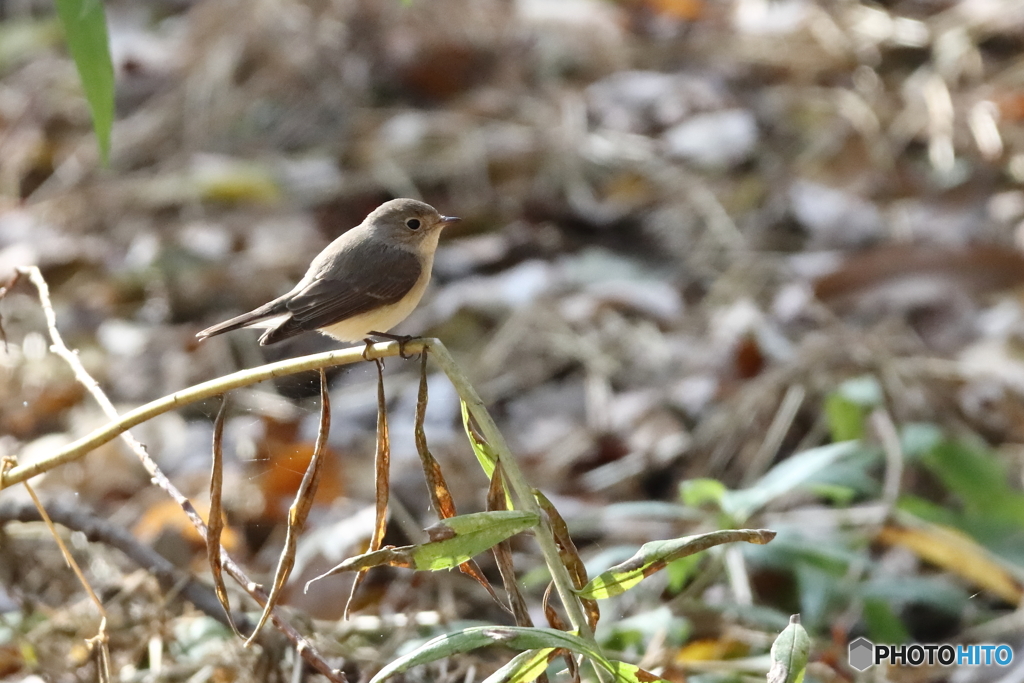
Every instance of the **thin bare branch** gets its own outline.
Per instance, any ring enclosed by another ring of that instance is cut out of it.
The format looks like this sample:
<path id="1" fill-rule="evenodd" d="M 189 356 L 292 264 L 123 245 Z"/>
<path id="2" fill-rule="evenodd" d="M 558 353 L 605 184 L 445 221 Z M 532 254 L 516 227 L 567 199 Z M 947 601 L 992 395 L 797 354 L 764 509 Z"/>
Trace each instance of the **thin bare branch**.
<path id="1" fill-rule="evenodd" d="M 67 547 L 42 503 L 29 483 L 25 481 L 23 484 L 28 493 L 40 516 L 50 532 L 67 564 L 72 570 L 99 612 L 101 619 L 96 636 L 86 640 L 97 653 L 99 677 L 101 681 L 110 681 L 110 671 L 109 638 L 106 630 L 107 622 L 107 615 L 106 610 L 79 566 Z"/>

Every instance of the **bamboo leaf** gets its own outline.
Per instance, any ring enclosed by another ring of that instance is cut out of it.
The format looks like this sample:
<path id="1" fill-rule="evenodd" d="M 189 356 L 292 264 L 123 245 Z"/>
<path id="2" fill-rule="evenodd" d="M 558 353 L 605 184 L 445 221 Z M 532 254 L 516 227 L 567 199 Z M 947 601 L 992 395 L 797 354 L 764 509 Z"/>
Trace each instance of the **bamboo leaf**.
<path id="1" fill-rule="evenodd" d="M 447 569 L 461 564 L 512 536 L 535 526 L 540 520 L 535 513 L 505 510 L 467 514 L 443 520 L 429 529 L 432 541 L 415 547 L 412 553 L 415 568 L 419 570 L 432 570 Z"/>
<path id="2" fill-rule="evenodd" d="M 589 582 L 578 594 L 581 598 L 602 599 L 623 593 L 636 585 L 649 576 L 664 568 L 668 563 L 680 558 L 694 554 L 720 544 L 742 541 L 758 544 L 765 544 L 775 538 L 775 532 L 768 530 L 723 530 L 695 536 L 645 543 L 636 554 L 624 562 L 609 569 Z"/>
<path id="3" fill-rule="evenodd" d="M 490 645 L 499 645 L 516 650 L 565 649 L 588 658 L 603 669 L 615 674 L 613 664 L 607 660 L 593 644 L 571 633 L 547 628 L 500 627 L 485 626 L 469 628 L 434 638 L 412 652 L 393 661 L 383 668 L 369 682 L 379 683 L 394 675 L 404 672 L 415 666 L 432 662 L 456 654 L 464 653 Z"/>
<path id="4" fill-rule="evenodd" d="M 553 647 L 533 650 L 529 650 L 522 652 L 492 674 L 482 683 L 530 683 L 535 680 L 546 670 L 552 654 L 556 651 Z"/>
<path id="5" fill-rule="evenodd" d="M 95 132 L 102 159 L 105 163 L 109 154 L 110 136 L 114 113 L 114 73 L 109 48 L 109 42 L 104 7 L 101 0 L 56 0 L 57 11 L 65 32 L 69 51 L 77 67 L 85 95 L 90 107 Z"/>

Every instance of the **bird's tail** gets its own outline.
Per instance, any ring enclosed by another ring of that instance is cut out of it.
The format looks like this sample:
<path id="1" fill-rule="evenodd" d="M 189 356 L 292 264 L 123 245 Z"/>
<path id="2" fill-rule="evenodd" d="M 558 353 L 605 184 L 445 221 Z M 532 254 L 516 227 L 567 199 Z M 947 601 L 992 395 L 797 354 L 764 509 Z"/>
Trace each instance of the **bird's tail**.
<path id="1" fill-rule="evenodd" d="M 253 310 L 217 324 L 198 332 L 196 336 L 199 341 L 223 333 L 251 326 L 255 326 L 278 317 L 287 312 L 286 306 L 282 300 L 278 299 L 270 302 Z"/>

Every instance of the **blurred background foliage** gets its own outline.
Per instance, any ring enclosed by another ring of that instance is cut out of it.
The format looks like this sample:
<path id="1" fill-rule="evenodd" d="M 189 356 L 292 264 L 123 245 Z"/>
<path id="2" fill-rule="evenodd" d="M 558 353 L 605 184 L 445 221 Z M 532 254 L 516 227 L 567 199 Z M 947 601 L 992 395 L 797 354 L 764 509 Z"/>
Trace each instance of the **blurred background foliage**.
<path id="1" fill-rule="evenodd" d="M 527 472 L 559 506 L 594 576 L 650 540 L 737 526 L 776 528 L 780 536 L 766 547 L 726 547 L 685 561 L 604 605 L 601 642 L 671 680 L 714 681 L 762 678 L 773 638 L 797 611 L 814 638 L 809 680 L 847 680 L 846 644 L 861 634 L 877 642 L 1006 642 L 1021 652 L 1024 567 L 1024 304 L 1024 5 L 1014 0 L 422 0 L 121 0 L 105 3 L 116 88 L 108 166 L 101 164 L 88 106 L 51 2 L 0 0 L 0 279 L 26 263 L 39 265 L 52 285 L 61 331 L 118 404 L 126 408 L 241 367 L 333 347 L 315 335 L 263 349 L 245 332 L 196 345 L 195 331 L 287 291 L 321 248 L 387 198 L 412 195 L 465 219 L 441 241 L 431 292 L 399 331 L 439 336 L 466 367 Z M 315 377 L 297 377 L 237 394 L 226 437 L 229 526 L 225 542 L 252 572 L 269 574 L 283 538 L 282 519 L 311 452 L 317 418 Z M 123 681 L 154 671 L 153 643 L 179 673 L 215 680 L 273 680 L 286 654 L 247 651 L 196 609 L 166 601 L 151 578 L 113 551 L 79 542 L 77 550 L 115 615 L 114 659 Z M 314 620 L 317 645 L 345 661 L 351 674 L 374 671 L 403 648 L 463 620 L 507 621 L 478 586 L 463 578 L 380 570 L 363 590 L 356 621 L 336 622 L 349 584 L 323 580 L 307 596 L 293 589 L 287 603 Z M 80 640 L 92 613 L 42 530 L 9 523 L 0 539 L 0 677 L 94 680 Z M 0 453 L 31 461 L 104 421 L 60 361 L 47 354 L 41 315 L 29 289 L 16 289 L 0 303 L 8 343 L 0 351 Z M 370 530 L 376 387 L 371 369 L 358 366 L 333 375 L 332 457 L 300 555 L 294 586 L 361 549 Z M 203 572 L 202 546 L 117 443 L 39 480 L 50 500 L 70 500 L 128 528 L 180 566 Z M 396 505 L 387 542 L 408 543 L 431 519 L 414 458 L 415 363 L 388 362 Z M 162 467 L 203 506 L 213 404 L 160 417 L 137 431 Z M 439 375 L 431 378 L 427 436 L 465 510 L 481 509 L 486 489 L 461 430 L 457 397 Z M 1013 670 L 890 669 L 891 681 L 1018 681 L 1021 663 Z M 423 673 L 424 680 L 470 680 L 502 663 L 478 656 Z M 522 577 L 536 598 L 548 580 L 541 570 Z"/>

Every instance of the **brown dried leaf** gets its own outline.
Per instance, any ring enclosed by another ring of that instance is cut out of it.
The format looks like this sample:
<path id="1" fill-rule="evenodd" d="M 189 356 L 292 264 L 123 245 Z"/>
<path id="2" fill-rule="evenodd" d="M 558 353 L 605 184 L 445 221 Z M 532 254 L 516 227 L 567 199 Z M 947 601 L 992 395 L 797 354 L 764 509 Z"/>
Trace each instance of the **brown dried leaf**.
<path id="1" fill-rule="evenodd" d="M 383 376 L 384 365 L 382 359 L 375 359 L 378 376 L 378 395 L 377 445 L 375 463 L 376 514 L 374 530 L 368 551 L 373 552 L 381 549 L 386 528 L 389 493 L 390 441 L 388 427 L 386 400 Z M 343 614 L 343 619 L 348 619 L 351 605 L 356 592 L 363 581 L 367 570 L 363 568 L 355 577 Z"/>
<path id="2" fill-rule="evenodd" d="M 540 506 L 548 516 L 552 531 L 559 549 L 559 554 L 570 575 L 577 590 L 582 589 L 589 581 L 585 566 L 571 537 L 566 523 L 550 500 L 538 490 L 534 490 L 534 494 Z M 591 629 L 595 629 L 600 616 L 600 611 L 597 601 L 592 599 L 581 599 Z"/>
<path id="3" fill-rule="evenodd" d="M 506 540 L 491 548 L 509 600 L 509 608 L 519 626 L 533 626 L 525 599 L 520 590 L 515 574 L 510 541 Z M 492 475 L 487 496 L 487 510 L 506 510 L 507 506 L 501 463 L 498 462 Z"/>
<path id="4" fill-rule="evenodd" d="M 258 635 L 280 597 L 284 586 L 294 565 L 297 542 L 312 506 L 318 482 L 322 471 L 323 455 L 326 445 L 330 427 L 330 400 L 325 372 L 320 368 L 321 396 L 321 413 L 319 429 L 313 455 L 289 512 L 285 544 L 281 552 L 272 587 L 259 621 L 246 643 L 246 647 L 250 645 Z"/>
<path id="5" fill-rule="evenodd" d="M 221 553 L 221 538 L 224 527 L 222 504 L 223 470 L 223 433 L 228 401 L 224 394 L 213 427 L 211 476 L 210 480 L 210 510 L 207 522 L 206 548 L 216 595 L 225 612 L 229 624 L 236 635 L 242 637 L 231 615 L 230 603 L 223 577 L 223 569 Z"/>

